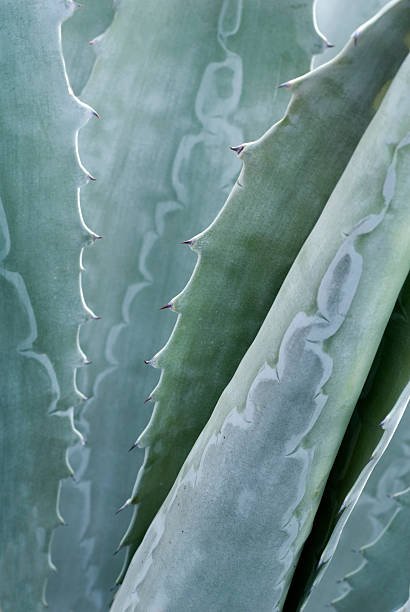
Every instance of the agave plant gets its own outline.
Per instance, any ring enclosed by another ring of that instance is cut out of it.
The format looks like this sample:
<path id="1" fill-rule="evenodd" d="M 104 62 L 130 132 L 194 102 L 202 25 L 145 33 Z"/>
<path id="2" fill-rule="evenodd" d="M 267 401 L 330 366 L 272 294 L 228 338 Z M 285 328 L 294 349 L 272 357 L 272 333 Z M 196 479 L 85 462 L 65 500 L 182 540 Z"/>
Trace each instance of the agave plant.
<path id="1" fill-rule="evenodd" d="M 69 0 L 4 1 L 2 15 L 0 228 L 2 476 L 0 544 L 1 611 L 95 612 L 112 607 L 113 612 L 268 611 L 404 611 L 410 600 L 409 464 L 408 405 L 410 397 L 410 104 L 410 0 L 333 1 L 239 0 L 88 1 L 80 7 Z"/>

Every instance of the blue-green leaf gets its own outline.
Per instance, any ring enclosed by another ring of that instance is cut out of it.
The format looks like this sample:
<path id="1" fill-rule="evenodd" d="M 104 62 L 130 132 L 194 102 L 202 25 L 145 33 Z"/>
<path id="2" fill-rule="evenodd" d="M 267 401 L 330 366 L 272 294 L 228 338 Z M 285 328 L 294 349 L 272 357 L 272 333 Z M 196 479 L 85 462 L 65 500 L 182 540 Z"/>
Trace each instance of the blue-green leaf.
<path id="1" fill-rule="evenodd" d="M 63 521 L 58 508 L 59 480 L 72 474 L 66 459 L 67 447 L 74 442 L 73 407 L 81 401 L 74 382 L 75 367 L 81 366 L 85 357 L 79 348 L 77 339 L 79 325 L 93 314 L 85 310 L 80 291 L 80 256 L 83 248 L 95 237 L 83 224 L 79 207 L 79 188 L 88 178 L 79 161 L 76 143 L 78 130 L 92 116 L 92 110 L 70 94 L 61 51 L 60 33 L 61 23 L 73 11 L 73 3 L 62 0 L 34 0 L 27 2 L 3 1 L 1 8 L 0 41 L 0 75 L 2 86 L 0 97 L 0 315 L 0 404 L 1 434 L 0 607 L 5 612 L 42 611 L 45 581 L 53 565 L 49 552 L 51 536 L 54 528 Z"/>

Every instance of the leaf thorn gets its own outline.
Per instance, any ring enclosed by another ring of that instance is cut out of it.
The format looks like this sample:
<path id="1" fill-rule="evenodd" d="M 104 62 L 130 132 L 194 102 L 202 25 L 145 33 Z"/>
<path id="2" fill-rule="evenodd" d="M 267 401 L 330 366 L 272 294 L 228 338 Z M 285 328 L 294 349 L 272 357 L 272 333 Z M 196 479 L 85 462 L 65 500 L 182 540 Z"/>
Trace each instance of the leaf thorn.
<path id="1" fill-rule="evenodd" d="M 236 152 L 238 156 L 241 154 L 244 149 L 244 145 L 240 145 L 238 146 L 232 146 L 228 147 L 233 151 Z"/>
<path id="2" fill-rule="evenodd" d="M 116 510 L 115 514 L 117 514 L 127 507 L 131 504 L 131 498 L 128 498 L 124 504 L 119 508 Z"/>

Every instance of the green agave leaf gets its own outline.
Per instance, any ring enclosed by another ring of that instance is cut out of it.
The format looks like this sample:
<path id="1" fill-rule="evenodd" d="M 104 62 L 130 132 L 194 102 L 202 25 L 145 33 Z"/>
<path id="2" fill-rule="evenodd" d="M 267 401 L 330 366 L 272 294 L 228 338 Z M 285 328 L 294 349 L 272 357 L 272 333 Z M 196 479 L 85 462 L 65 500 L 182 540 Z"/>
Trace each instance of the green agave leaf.
<path id="1" fill-rule="evenodd" d="M 360 568 L 345 578 L 351 588 L 347 595 L 332 603 L 337 611 L 348 611 L 364 609 L 371 609 L 375 612 L 394 612 L 409 602 L 410 568 L 410 487 L 406 490 L 393 496 L 399 505 L 393 516 L 379 536 L 373 543 L 361 548 L 360 552 L 364 558 L 364 562 Z"/>
<path id="2" fill-rule="evenodd" d="M 240 360 L 255 336 L 298 251 L 315 223 L 361 135 L 374 113 L 381 95 L 408 51 L 406 42 L 410 24 L 410 2 L 392 2 L 387 10 L 357 32 L 338 58 L 314 72 L 286 84 L 292 91 L 293 97 L 284 118 L 257 141 L 237 148 L 244 165 L 242 172 L 222 211 L 208 229 L 188 242 L 198 254 L 197 266 L 186 288 L 167 305 L 180 315 L 167 345 L 149 363 L 163 369 L 159 385 L 150 396 L 156 403 L 150 423 L 135 444 L 147 448 L 144 462 L 129 502 L 137 504 L 137 511 L 123 542 L 135 550 L 144 536 L 146 529 L 169 490 L 193 444 L 209 417 L 221 392 L 231 378 Z"/>
<path id="3" fill-rule="evenodd" d="M 112 556 L 126 527 L 127 515 L 113 515 L 129 494 L 143 458 L 143 450 L 127 453 L 136 431 L 144 429 L 151 411 L 142 402 L 157 379 L 157 373 L 142 363 L 155 346 L 163 345 L 174 323 L 158 310 L 165 300 L 184 285 L 192 268 L 192 255 L 177 243 L 211 221 L 235 181 L 240 164 L 227 146 L 262 133 L 283 114 L 289 98 L 288 92 L 274 86 L 308 69 L 312 53 L 321 50 L 323 43 L 313 28 L 311 0 L 289 6 L 288 0 L 245 2 L 218 0 L 203 3 L 174 0 L 144 3 L 122 0 L 111 28 L 94 43 L 98 58 L 83 95 L 102 115 L 96 130 L 90 125 L 80 133 L 80 152 L 98 180 L 81 195 L 87 222 L 104 234 L 104 240 L 85 254 L 84 293 L 87 301 L 102 318 L 97 329 L 83 327 L 80 340 L 93 362 L 83 373 L 79 385 L 90 398 L 79 426 L 87 435 L 87 448 L 73 450 L 71 457 L 78 482 L 64 484 L 61 505 L 70 525 L 55 538 L 53 553 L 61 570 L 50 582 L 48 597 L 56 609 L 101 610 L 112 597 L 110 590 L 120 569 L 121 558 Z"/>
<path id="4" fill-rule="evenodd" d="M 43 609 L 42 601 L 45 581 L 52 566 L 49 549 L 53 529 L 62 522 L 57 506 L 59 480 L 72 474 L 66 459 L 67 447 L 74 442 L 73 405 L 81 401 L 74 383 L 74 371 L 85 359 L 77 344 L 78 325 L 92 314 L 84 310 L 79 287 L 80 252 L 93 236 L 83 224 L 79 210 L 78 191 L 86 176 L 77 156 L 76 140 L 78 129 L 91 117 L 92 111 L 69 93 L 61 51 L 60 34 L 61 21 L 71 14 L 73 6 L 64 0 L 20 2 L 6 0 L 2 3 L 0 33 L 1 44 L 0 69 L 2 88 L 0 99 L 0 288 L 0 323 L 2 330 L 0 347 L 1 483 L 2 491 L 0 533 L 0 607 L 5 612 L 35 611 Z"/>
<path id="5" fill-rule="evenodd" d="M 351 32 L 355 31 L 360 25 L 369 19 L 378 11 L 388 3 L 387 0 L 342 0 L 316 0 L 315 5 L 315 13 L 319 29 L 326 33 L 334 46 L 324 55 L 315 57 L 313 63 L 314 67 L 318 67 L 336 55 L 339 51 L 347 42 Z"/>
<path id="6" fill-rule="evenodd" d="M 410 84 L 410 56 L 400 69 L 379 110 L 359 144 L 319 220 L 293 264 L 264 323 L 195 444 L 176 481 L 132 561 L 112 608 L 113 612 L 124 610 L 183 610 L 236 609 L 281 610 L 300 551 L 310 531 L 324 485 L 402 285 L 410 268 L 410 208 L 408 198 L 410 177 L 407 171 L 410 151 L 410 117 L 408 113 L 408 92 Z M 256 164 L 257 148 L 252 148 L 249 156 Z"/>
<path id="7" fill-rule="evenodd" d="M 105 31 L 112 21 L 114 14 L 113 0 L 82 0 L 81 6 L 81 10 L 76 11 L 72 18 L 64 22 L 62 30 L 63 51 L 70 84 L 75 94 L 79 95 L 84 87 L 90 75 L 95 59 L 95 54 L 92 48 L 93 39 Z"/>
<path id="8" fill-rule="evenodd" d="M 307 601 L 305 612 L 328 612 L 331 601 L 348 591 L 348 586 L 340 579 L 358 565 L 358 549 L 376 538 L 394 514 L 395 509 L 392 497 L 395 491 L 402 490 L 410 485 L 410 473 L 409 469 L 410 453 L 410 412 L 407 408 L 387 449 L 376 466 L 342 532 L 341 537 L 333 557 L 325 567 L 325 571 L 321 580 L 313 590 Z M 407 385 L 402 397 L 409 393 Z"/>
<path id="9" fill-rule="evenodd" d="M 334 553 L 343 529 L 371 474 L 386 450 L 405 411 L 410 397 L 410 387 L 408 383 L 410 375 L 410 279 L 408 276 L 392 314 L 360 398 L 356 406 L 330 474 L 315 518 L 311 533 L 304 546 L 287 599 L 285 609 L 295 610 L 303 597 L 303 592 L 308 592 L 319 569 L 321 570 L 315 581 L 316 587 Z M 317 601 L 311 611 L 319 609 Z"/>

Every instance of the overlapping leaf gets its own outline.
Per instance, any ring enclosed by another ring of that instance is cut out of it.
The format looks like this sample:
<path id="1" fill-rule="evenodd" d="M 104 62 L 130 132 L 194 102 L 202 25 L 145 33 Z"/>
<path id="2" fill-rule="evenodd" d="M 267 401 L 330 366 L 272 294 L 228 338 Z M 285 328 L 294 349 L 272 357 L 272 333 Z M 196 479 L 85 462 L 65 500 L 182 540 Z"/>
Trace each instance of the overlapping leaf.
<path id="1" fill-rule="evenodd" d="M 227 147 L 245 138 L 256 137 L 283 114 L 289 94 L 275 85 L 308 69 L 312 54 L 324 45 L 313 29 L 311 0 L 289 7 L 287 0 L 273 3 L 218 0 L 202 4 L 173 0 L 143 4 L 122 0 L 111 28 L 93 46 L 99 57 L 83 95 L 102 115 L 96 130 L 89 126 L 80 135 L 80 150 L 98 180 L 82 196 L 86 220 L 105 237 L 85 258 L 84 290 L 87 301 L 102 318 L 97 330 L 83 328 L 82 343 L 93 362 L 83 374 L 80 386 L 90 398 L 80 426 L 87 434 L 87 448 L 73 451 L 77 483 L 67 484 L 62 491 L 62 507 L 66 509 L 69 527 L 56 538 L 54 550 L 62 570 L 50 586 L 50 601 L 59 608 L 97 610 L 108 603 L 121 559 L 112 555 L 122 536 L 128 516 L 113 514 L 129 494 L 144 453 L 128 455 L 128 447 L 149 419 L 150 407 L 142 405 L 157 375 L 142 360 L 165 341 L 174 321 L 158 311 L 167 298 L 182 287 L 192 267 L 192 256 L 177 243 L 209 223 L 219 209 L 237 174 L 239 162 Z"/>
<path id="2" fill-rule="evenodd" d="M 320 219 L 301 250 L 259 332 L 195 444 L 174 485 L 134 557 L 112 610 L 203 610 L 211 608 L 281 610 L 301 548 L 308 534 L 328 475 L 399 292 L 410 267 L 410 221 L 408 160 L 410 152 L 410 118 L 407 105 L 410 82 L 410 56 L 404 63 L 336 187 Z M 244 158 L 255 162 L 258 152 L 256 146 Z"/>
<path id="3" fill-rule="evenodd" d="M 294 95 L 285 116 L 257 141 L 240 146 L 237 150 L 244 163 L 242 172 L 222 211 L 208 229 L 189 242 L 198 255 L 197 265 L 187 287 L 167 305 L 180 315 L 167 345 L 149 362 L 163 370 L 159 384 L 151 395 L 156 404 L 149 424 L 136 443 L 147 450 L 130 502 L 138 504 L 134 519 L 123 541 L 135 549 L 141 541 L 148 525 L 171 486 L 194 442 L 210 416 L 219 396 L 257 332 L 297 253 L 315 223 L 365 128 L 376 110 L 392 78 L 408 51 L 407 40 L 410 24 L 410 2 L 391 2 L 388 8 L 355 33 L 347 46 L 336 59 L 316 71 L 287 83 Z"/>

